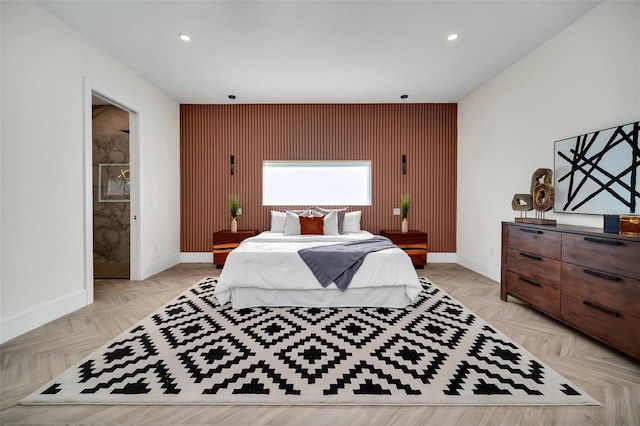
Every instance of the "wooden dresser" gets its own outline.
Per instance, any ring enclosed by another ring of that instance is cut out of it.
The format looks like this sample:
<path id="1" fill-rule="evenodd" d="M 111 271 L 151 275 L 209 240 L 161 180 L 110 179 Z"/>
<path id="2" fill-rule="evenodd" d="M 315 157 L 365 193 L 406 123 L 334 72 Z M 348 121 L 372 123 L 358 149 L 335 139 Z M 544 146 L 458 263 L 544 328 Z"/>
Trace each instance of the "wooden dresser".
<path id="1" fill-rule="evenodd" d="M 233 232 L 226 230 L 222 231 L 214 232 L 212 236 L 212 241 L 213 263 L 219 268 L 223 266 L 229 253 L 241 243 L 245 239 L 259 234 L 257 230 L 238 230 L 237 232 Z"/>
<path id="2" fill-rule="evenodd" d="M 549 226 L 502 222 L 502 233 L 501 299 L 506 301 L 509 295 L 529 304 L 533 307 L 635 358 L 640 360 L 640 238 L 606 233 L 599 229 L 565 225 Z"/>

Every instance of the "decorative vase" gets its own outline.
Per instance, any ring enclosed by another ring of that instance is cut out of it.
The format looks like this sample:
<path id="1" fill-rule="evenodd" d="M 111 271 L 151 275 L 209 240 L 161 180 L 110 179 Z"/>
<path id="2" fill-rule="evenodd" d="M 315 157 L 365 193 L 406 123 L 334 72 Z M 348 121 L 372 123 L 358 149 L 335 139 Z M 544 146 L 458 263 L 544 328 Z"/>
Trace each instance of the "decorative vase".
<path id="1" fill-rule="evenodd" d="M 231 232 L 237 232 L 238 228 L 238 226 L 237 219 L 234 217 L 231 222 Z"/>
<path id="2" fill-rule="evenodd" d="M 408 223 L 407 218 L 403 218 L 401 227 L 401 231 L 404 233 L 408 232 L 409 228 L 409 227 Z"/>

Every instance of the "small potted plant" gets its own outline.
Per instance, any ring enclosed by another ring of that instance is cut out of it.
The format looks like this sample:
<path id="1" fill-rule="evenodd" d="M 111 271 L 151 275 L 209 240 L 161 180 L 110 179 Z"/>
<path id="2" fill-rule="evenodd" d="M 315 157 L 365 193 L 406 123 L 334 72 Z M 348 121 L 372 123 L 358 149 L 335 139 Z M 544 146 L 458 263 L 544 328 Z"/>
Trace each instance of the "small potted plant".
<path id="1" fill-rule="evenodd" d="M 238 226 L 236 217 L 239 215 L 239 211 L 241 207 L 240 199 L 238 195 L 230 195 L 228 202 L 228 208 L 230 213 L 232 217 L 231 224 L 231 232 L 237 232 Z"/>
<path id="2" fill-rule="evenodd" d="M 408 220 L 407 222 L 409 207 L 410 205 L 409 196 L 406 194 L 402 195 L 401 196 L 401 207 L 402 225 L 402 229 L 401 227 L 402 232 L 408 232 L 409 227 L 408 226 Z"/>

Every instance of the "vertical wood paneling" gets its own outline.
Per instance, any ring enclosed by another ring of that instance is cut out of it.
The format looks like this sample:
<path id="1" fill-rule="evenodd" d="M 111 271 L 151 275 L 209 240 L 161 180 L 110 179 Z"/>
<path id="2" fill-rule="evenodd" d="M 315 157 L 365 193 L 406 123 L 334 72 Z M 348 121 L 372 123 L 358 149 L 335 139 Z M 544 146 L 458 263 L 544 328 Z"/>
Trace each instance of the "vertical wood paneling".
<path id="1" fill-rule="evenodd" d="M 456 252 L 456 174 L 457 104 L 373 104 L 369 105 L 331 104 L 294 105 L 278 104 L 274 105 L 181 105 L 181 252 L 201 252 L 211 250 L 211 232 L 229 228 L 230 217 L 226 208 L 229 194 L 238 194 L 242 200 L 243 215 L 239 220 L 239 228 L 265 230 L 270 227 L 270 206 L 262 206 L 262 161 L 267 160 L 370 160 L 372 164 L 372 206 L 350 206 L 350 210 L 363 210 L 362 227 L 376 234 L 382 229 L 400 229 L 400 219 L 392 215 L 392 209 L 399 206 L 400 194 L 410 194 L 411 202 L 409 218 L 410 228 L 429 232 L 429 251 L 434 252 Z M 401 175 L 401 154 L 407 154 L 407 175 Z M 232 153 L 235 157 L 235 174 L 231 177 L 229 160 Z"/>

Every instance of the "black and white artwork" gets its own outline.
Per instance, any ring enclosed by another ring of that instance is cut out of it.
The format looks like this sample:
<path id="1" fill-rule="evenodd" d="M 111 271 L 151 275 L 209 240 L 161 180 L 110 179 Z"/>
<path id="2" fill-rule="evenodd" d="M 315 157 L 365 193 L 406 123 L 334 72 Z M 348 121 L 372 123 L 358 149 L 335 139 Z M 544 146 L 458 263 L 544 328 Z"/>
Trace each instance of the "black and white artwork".
<path id="1" fill-rule="evenodd" d="M 638 187 L 640 168 L 640 121 L 561 140 L 555 142 L 555 184 L 555 194 L 554 211 L 562 213 L 607 214 L 632 214 L 640 212 L 640 194 Z"/>

